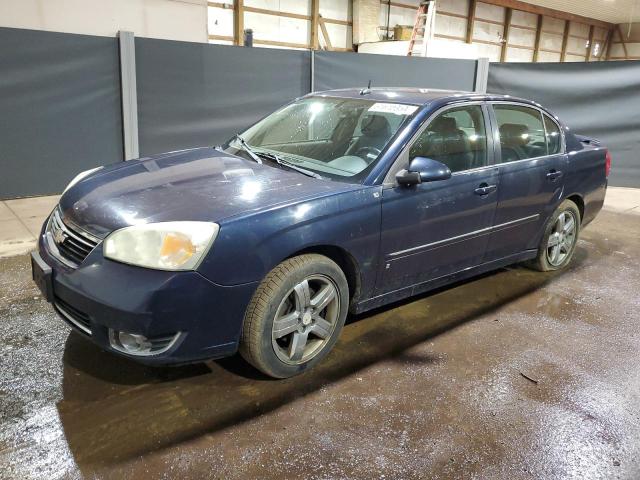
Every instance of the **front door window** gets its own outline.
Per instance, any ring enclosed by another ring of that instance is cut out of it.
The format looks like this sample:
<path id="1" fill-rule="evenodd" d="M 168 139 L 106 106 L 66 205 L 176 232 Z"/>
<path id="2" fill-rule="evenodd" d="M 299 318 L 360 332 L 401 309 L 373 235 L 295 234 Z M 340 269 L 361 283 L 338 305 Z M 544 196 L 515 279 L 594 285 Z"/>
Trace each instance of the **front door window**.
<path id="1" fill-rule="evenodd" d="M 409 156 L 410 160 L 418 156 L 430 158 L 446 164 L 452 172 L 462 171 L 484 166 L 487 161 L 487 143 L 483 113 L 481 105 L 472 105 L 450 109 L 437 116 L 427 127 L 411 147 Z"/>

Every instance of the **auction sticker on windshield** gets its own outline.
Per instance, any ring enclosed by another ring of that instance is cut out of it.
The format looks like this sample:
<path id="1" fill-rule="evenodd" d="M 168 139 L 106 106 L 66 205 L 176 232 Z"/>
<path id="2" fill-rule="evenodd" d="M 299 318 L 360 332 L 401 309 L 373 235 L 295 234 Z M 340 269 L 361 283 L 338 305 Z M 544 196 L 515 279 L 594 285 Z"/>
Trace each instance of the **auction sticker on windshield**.
<path id="1" fill-rule="evenodd" d="M 391 103 L 374 103 L 368 110 L 369 112 L 373 112 L 390 113 L 400 115 L 410 115 L 417 110 L 418 106 L 412 105 L 401 104 Z"/>

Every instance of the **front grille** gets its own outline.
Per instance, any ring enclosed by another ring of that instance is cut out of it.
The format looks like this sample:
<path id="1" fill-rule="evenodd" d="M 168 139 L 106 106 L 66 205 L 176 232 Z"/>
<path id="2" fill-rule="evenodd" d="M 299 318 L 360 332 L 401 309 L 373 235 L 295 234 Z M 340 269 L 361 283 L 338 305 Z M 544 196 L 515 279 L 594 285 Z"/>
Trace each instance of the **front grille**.
<path id="1" fill-rule="evenodd" d="M 88 255 L 96 246 L 100 240 L 74 226 L 73 227 L 63 221 L 61 217 L 59 208 L 56 208 L 50 218 L 47 230 L 50 239 L 53 243 L 58 254 L 61 259 L 72 266 L 77 267 Z"/>
<path id="2" fill-rule="evenodd" d="M 55 297 L 54 302 L 54 306 L 57 312 L 73 327 L 74 327 L 83 333 L 90 336 L 92 335 L 91 325 L 89 317 L 87 314 L 70 305 L 62 300 L 58 297 Z"/>

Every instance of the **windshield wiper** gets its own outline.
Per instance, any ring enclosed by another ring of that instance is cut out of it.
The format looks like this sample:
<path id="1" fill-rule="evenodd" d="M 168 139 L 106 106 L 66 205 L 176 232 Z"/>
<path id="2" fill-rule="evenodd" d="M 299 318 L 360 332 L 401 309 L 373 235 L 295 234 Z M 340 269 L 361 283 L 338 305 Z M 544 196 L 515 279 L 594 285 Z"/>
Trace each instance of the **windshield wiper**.
<path id="1" fill-rule="evenodd" d="M 283 159 L 277 155 L 273 153 L 269 152 L 256 152 L 257 155 L 264 157 L 277 163 L 278 164 L 299 172 L 305 175 L 315 178 L 319 179 L 323 179 L 322 176 L 314 172 L 298 166 L 294 164 Z"/>
<path id="2" fill-rule="evenodd" d="M 262 160 L 256 153 L 242 137 L 240 134 L 236 134 L 234 138 L 236 139 L 243 149 L 244 150 L 248 153 L 251 158 L 259 164 L 263 164 Z"/>

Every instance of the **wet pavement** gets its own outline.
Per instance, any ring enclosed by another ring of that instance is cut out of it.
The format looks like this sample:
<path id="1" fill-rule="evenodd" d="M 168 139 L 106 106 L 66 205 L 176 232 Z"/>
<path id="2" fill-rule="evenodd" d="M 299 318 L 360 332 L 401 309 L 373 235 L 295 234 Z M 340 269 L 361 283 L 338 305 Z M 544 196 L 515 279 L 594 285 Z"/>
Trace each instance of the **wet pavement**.
<path id="1" fill-rule="evenodd" d="M 640 478 L 640 217 L 604 211 L 584 232 L 569 271 L 544 275 L 519 266 L 503 270 L 349 320 L 333 353 L 316 370 L 283 382 L 259 376 L 238 358 L 179 368 L 151 369 L 105 353 L 65 327 L 39 295 L 30 280 L 27 256 L 0 260 L 0 454 L 0 478 L 287 478 L 389 478 Z"/>

